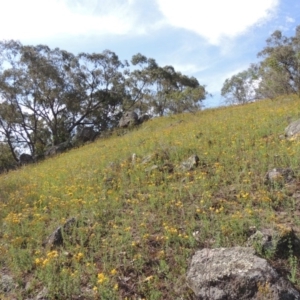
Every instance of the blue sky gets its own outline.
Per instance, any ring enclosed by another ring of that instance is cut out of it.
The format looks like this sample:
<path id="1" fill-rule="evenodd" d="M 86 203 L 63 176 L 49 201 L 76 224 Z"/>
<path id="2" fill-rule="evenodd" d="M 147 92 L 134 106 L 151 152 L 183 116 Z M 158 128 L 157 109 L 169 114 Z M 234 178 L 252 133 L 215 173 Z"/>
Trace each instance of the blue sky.
<path id="1" fill-rule="evenodd" d="M 76 54 L 80 52 L 101 52 L 106 49 L 113 51 L 118 55 L 121 60 L 130 60 L 133 55 L 139 52 L 148 57 L 154 58 L 161 66 L 171 65 L 184 74 L 196 77 L 200 83 L 206 85 L 207 89 L 213 96 L 204 101 L 205 107 L 216 107 L 225 103 L 219 94 L 225 79 L 247 68 L 251 62 L 257 62 L 257 54 L 266 45 L 265 41 L 276 29 L 280 29 L 285 35 L 290 36 L 294 34 L 296 26 L 300 25 L 300 0 L 135 0 L 10 0 L 0 2 L 0 40 L 14 39 L 19 40 L 24 44 L 45 44 L 53 48 L 58 47 Z"/>

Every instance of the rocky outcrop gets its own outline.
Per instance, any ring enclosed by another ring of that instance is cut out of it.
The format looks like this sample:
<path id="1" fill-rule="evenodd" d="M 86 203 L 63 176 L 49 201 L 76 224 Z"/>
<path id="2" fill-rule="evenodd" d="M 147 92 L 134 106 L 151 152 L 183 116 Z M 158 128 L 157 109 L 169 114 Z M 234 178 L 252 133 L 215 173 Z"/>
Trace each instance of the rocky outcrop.
<path id="1" fill-rule="evenodd" d="M 75 218 L 71 218 L 67 220 L 63 226 L 58 226 L 51 234 L 43 243 L 43 246 L 46 247 L 50 247 L 50 248 L 59 246 L 63 245 L 63 234 L 62 232 L 63 230 L 64 234 L 68 234 L 70 235 L 72 230 L 76 224 L 76 220 Z"/>
<path id="2" fill-rule="evenodd" d="M 183 171 L 190 171 L 194 169 L 194 168 L 198 166 L 199 162 L 199 157 L 197 155 L 193 155 L 188 158 L 188 159 L 184 161 L 180 164 L 179 169 L 181 169 Z"/>
<path id="3" fill-rule="evenodd" d="M 265 183 L 268 184 L 283 184 L 292 182 L 295 176 L 294 171 L 290 168 L 275 168 L 271 170 L 267 172 L 267 173 L 265 176 Z"/>
<path id="4" fill-rule="evenodd" d="M 45 286 L 37 295 L 34 300 L 49 300 L 51 299 L 47 296 L 48 294 L 48 290 Z"/>
<path id="5" fill-rule="evenodd" d="M 300 136 L 300 119 L 289 124 L 285 129 L 285 137 L 290 138 L 296 138 Z"/>
<path id="6" fill-rule="evenodd" d="M 138 120 L 138 124 L 141 124 L 149 120 L 150 118 L 151 120 L 151 116 L 147 114 L 142 114 L 144 115 L 139 116 Z"/>
<path id="7" fill-rule="evenodd" d="M 284 232 L 279 232 L 274 229 L 270 228 L 264 228 L 257 231 L 248 238 L 246 245 L 254 248 L 263 254 L 269 253 L 270 254 L 276 255 L 276 257 L 284 259 L 288 258 L 291 252 L 294 253 L 300 253 L 300 239 L 296 235 L 294 231 L 290 227 L 290 231 L 287 227 Z"/>
<path id="8" fill-rule="evenodd" d="M 122 117 L 119 122 L 118 127 L 123 128 L 131 127 L 132 126 L 139 125 L 151 119 L 151 115 L 145 114 L 138 116 L 135 112 L 131 111 L 132 112 L 128 112 L 124 113 Z"/>
<path id="9" fill-rule="evenodd" d="M 118 126 L 121 128 L 124 128 L 132 126 L 137 125 L 139 124 L 139 120 L 138 116 L 135 112 L 131 111 L 132 112 L 126 112 L 122 117 L 119 122 Z"/>
<path id="10" fill-rule="evenodd" d="M 156 163 L 144 169 L 147 172 L 151 172 L 154 170 L 158 170 L 162 172 L 172 173 L 173 171 L 184 172 L 191 171 L 197 167 L 198 167 L 200 159 L 197 155 L 192 155 L 187 159 L 181 162 L 180 164 L 176 165 L 168 161 L 168 155 L 167 155 L 163 153 L 153 153 L 155 154 L 150 154 L 142 158 L 141 164 L 146 165 L 150 163 Z"/>
<path id="11" fill-rule="evenodd" d="M 0 272 L 0 295 L 6 294 L 15 289 L 16 285 L 12 277 L 6 274 L 2 274 L 2 272 Z"/>
<path id="12" fill-rule="evenodd" d="M 99 133 L 95 131 L 93 127 L 83 127 L 81 131 L 78 134 L 76 138 L 79 142 L 85 143 L 87 142 L 94 141 L 98 134 Z"/>
<path id="13" fill-rule="evenodd" d="M 45 157 L 50 156 L 56 155 L 57 154 L 62 153 L 72 148 L 72 143 L 70 141 L 66 141 L 66 142 L 61 143 L 57 145 L 52 146 L 47 149 L 44 154 Z"/>
<path id="14" fill-rule="evenodd" d="M 195 293 L 196 299 L 207 300 L 234 300 L 238 299 L 249 300 L 270 299 L 275 300 L 294 299 L 300 299 L 300 295 L 290 282 L 279 275 L 276 270 L 271 267 L 266 260 L 255 255 L 255 250 L 250 247 L 234 247 L 232 248 L 204 249 L 197 252 L 193 257 L 187 275 L 187 284 Z"/>
<path id="15" fill-rule="evenodd" d="M 22 153 L 19 158 L 19 163 L 20 165 L 24 165 L 29 164 L 34 162 L 34 161 L 33 157 L 29 154 L 25 153 Z"/>

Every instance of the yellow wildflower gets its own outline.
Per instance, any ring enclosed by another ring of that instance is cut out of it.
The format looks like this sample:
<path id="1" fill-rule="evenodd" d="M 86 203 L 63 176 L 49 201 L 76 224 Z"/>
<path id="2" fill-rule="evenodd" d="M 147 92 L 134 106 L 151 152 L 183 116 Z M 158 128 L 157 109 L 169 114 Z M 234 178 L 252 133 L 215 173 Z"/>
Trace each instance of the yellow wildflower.
<path id="1" fill-rule="evenodd" d="M 107 280 L 106 276 L 102 273 L 98 273 L 97 277 L 98 279 L 98 284 L 102 284 L 103 283 Z"/>
<path id="2" fill-rule="evenodd" d="M 80 252 L 78 253 L 74 256 L 77 261 L 81 261 L 84 256 L 84 254 Z"/>
<path id="3" fill-rule="evenodd" d="M 117 272 L 117 270 L 116 269 L 112 269 L 110 272 L 111 275 L 115 275 Z"/>

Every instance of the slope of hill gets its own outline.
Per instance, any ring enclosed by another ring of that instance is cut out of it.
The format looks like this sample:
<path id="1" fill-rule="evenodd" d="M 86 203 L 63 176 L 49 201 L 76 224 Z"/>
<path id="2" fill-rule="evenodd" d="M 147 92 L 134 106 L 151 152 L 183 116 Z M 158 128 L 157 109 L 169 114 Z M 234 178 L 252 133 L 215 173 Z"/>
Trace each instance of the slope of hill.
<path id="1" fill-rule="evenodd" d="M 265 185 L 265 174 L 269 169 L 290 167 L 295 171 L 296 180 L 300 182 L 300 142 L 280 138 L 289 122 L 300 118 L 299 97 L 287 96 L 272 101 L 266 100 L 241 106 L 236 106 L 203 111 L 195 114 L 185 114 L 153 119 L 121 136 L 115 135 L 44 161 L 0 176 L 0 252 L 1 274 L 13 279 L 2 292 L 1 299 L 30 299 L 43 290 L 50 299 L 126 299 L 193 299 L 192 293 L 185 284 L 185 276 L 190 258 L 195 250 L 205 247 L 226 247 L 245 244 L 249 235 L 249 229 L 254 226 L 258 229 L 268 227 L 284 232 L 292 227 L 297 233 L 300 223 L 296 200 L 291 196 L 292 192 L 284 185 Z M 292 253 L 285 263 L 289 272 L 294 272 L 294 282 L 299 283 L 297 255 Z M 199 157 L 199 165 L 190 169 L 182 166 L 182 162 L 194 154 Z M 276 258 L 270 254 L 267 258 L 276 265 Z M 56 229 L 56 235 L 49 237 Z"/>

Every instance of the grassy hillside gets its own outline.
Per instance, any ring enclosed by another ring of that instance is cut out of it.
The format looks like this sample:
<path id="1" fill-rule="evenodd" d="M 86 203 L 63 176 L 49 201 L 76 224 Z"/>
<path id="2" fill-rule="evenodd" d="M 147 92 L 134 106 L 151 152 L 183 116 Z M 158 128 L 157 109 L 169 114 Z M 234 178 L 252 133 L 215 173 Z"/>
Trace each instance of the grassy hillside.
<path id="1" fill-rule="evenodd" d="M 269 169 L 276 167 L 292 167 L 300 181 L 300 142 L 284 140 L 278 138 L 290 121 L 300 118 L 299 97 L 289 96 L 272 101 L 268 100 L 241 106 L 207 110 L 194 114 L 184 114 L 151 120 L 121 136 L 115 135 L 36 164 L 0 176 L 0 261 L 2 272 L 12 275 L 19 286 L 6 295 L 7 299 L 25 299 L 35 296 L 43 287 L 47 287 L 50 299 L 173 299 L 192 299 L 192 293 L 185 285 L 185 275 L 190 258 L 196 250 L 205 247 L 227 247 L 245 244 L 251 225 L 258 229 L 267 227 L 286 232 L 292 226 L 297 233 L 300 221 L 295 209 L 297 204 L 286 187 L 278 186 L 271 187 L 264 183 L 264 176 Z M 71 231 L 63 234 L 64 244 L 58 247 L 42 246 L 44 242 L 53 231 L 73 216 L 77 220 Z M 194 153 L 200 157 L 199 166 L 189 172 L 176 167 Z M 296 259 L 286 261 L 287 269 L 295 273 L 294 282 L 298 280 L 298 263 Z M 153 164 L 159 167 L 150 171 Z M 276 258 L 268 257 L 273 263 Z M 133 152 L 137 157 L 132 160 Z M 5 299 L 4 293 L 0 298 Z"/>

